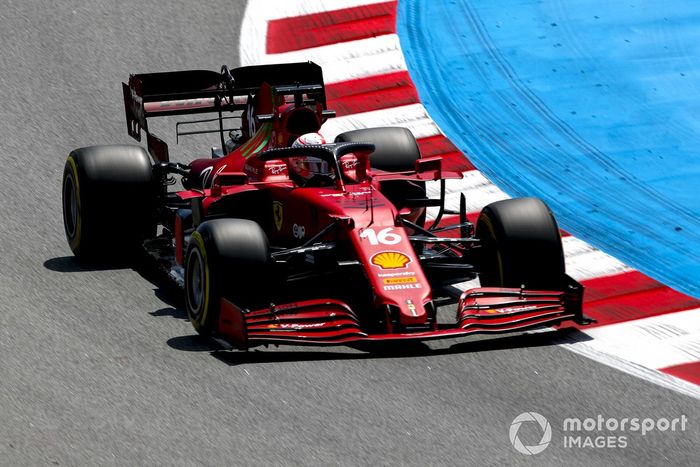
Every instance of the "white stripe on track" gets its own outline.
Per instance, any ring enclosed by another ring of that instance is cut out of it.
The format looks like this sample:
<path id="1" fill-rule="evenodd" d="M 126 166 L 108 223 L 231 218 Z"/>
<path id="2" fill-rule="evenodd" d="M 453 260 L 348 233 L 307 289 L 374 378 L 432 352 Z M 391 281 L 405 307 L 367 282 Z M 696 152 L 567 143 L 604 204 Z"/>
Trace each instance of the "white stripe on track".
<path id="1" fill-rule="evenodd" d="M 409 105 L 360 113 L 329 119 L 323 126 L 320 131 L 328 141 L 332 141 L 338 134 L 347 131 L 364 128 L 390 126 L 407 127 L 416 138 L 425 138 L 441 134 L 437 126 L 428 115 L 425 107 L 421 104 L 411 104 Z"/>
<path id="2" fill-rule="evenodd" d="M 654 369 L 659 369 L 700 360 L 700 308 L 665 314 L 647 318 L 617 323 L 589 329 L 584 329 L 582 332 L 593 339 L 584 343 L 588 347 L 602 353 L 613 354 L 635 364 Z"/>
<path id="3" fill-rule="evenodd" d="M 273 54 L 265 54 L 259 57 L 246 58 L 246 63 L 255 59 L 257 64 L 284 63 L 312 61 L 323 67 L 324 80 L 327 84 L 379 75 L 387 73 L 406 70 L 407 66 L 396 34 L 389 34 L 376 37 L 328 45 L 295 51 Z"/>
<path id="4" fill-rule="evenodd" d="M 593 340 L 583 332 L 577 332 L 557 342 L 561 346 L 566 349 L 603 364 L 639 378 L 700 400 L 700 386 L 694 384 L 659 371 L 639 364 L 629 360 L 615 353 L 611 353 L 611 349 L 600 349 L 609 342 L 602 342 L 597 338 Z M 604 326 L 596 329 L 603 329 L 608 326 Z M 612 336 L 613 342 L 617 336 Z"/>
<path id="5" fill-rule="evenodd" d="M 274 0 L 265 3 L 262 8 L 254 2 L 248 2 L 241 28 L 240 47 L 240 54 L 242 65 L 312 61 L 323 67 L 324 79 L 327 84 L 408 69 L 396 34 L 386 34 L 371 38 L 345 42 L 278 54 L 266 54 L 267 21 L 277 19 L 383 2 L 379 0 L 340 0 L 320 1 Z"/>
<path id="6" fill-rule="evenodd" d="M 569 275 L 578 281 L 586 280 L 605 276 L 609 276 L 633 270 L 631 268 L 613 257 L 599 250 L 585 242 L 572 236 L 562 238 L 565 256 L 566 270 Z"/>

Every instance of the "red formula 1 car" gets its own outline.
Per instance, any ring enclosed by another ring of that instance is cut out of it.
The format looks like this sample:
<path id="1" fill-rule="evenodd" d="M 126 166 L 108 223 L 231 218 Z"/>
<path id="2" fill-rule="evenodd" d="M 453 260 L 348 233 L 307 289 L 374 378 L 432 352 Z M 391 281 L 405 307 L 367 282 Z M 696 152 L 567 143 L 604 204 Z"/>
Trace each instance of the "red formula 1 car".
<path id="1" fill-rule="evenodd" d="M 372 128 L 343 133 L 331 144 L 291 147 L 300 135 L 317 131 L 334 113 L 327 109 L 321 68 L 312 63 L 244 67 L 218 72 L 194 71 L 132 75 L 123 88 L 129 134 L 138 140 L 146 133 L 148 152 L 139 146 L 98 146 L 76 149 L 68 156 L 63 179 L 63 209 L 65 229 L 72 252 L 81 260 L 96 260 L 145 248 L 184 290 L 187 312 L 196 331 L 242 349 L 268 343 L 327 344 L 389 340 L 423 340 L 464 336 L 475 333 L 501 333 L 559 324 L 570 319 L 582 324 L 582 286 L 565 274 L 560 231 L 545 203 L 533 198 L 500 201 L 483 208 L 475 227 L 468 221 L 462 201 L 457 224 L 443 228 L 445 180 L 463 175 L 443 170 L 440 157 L 422 158 L 412 134 L 404 128 Z M 214 112 L 214 118 L 177 123 L 177 135 L 218 132 L 222 148 L 212 148 L 212 157 L 185 164 L 170 162 L 167 145 L 148 131 L 147 121 L 153 117 Z M 324 165 L 324 173 L 300 178 L 295 163 L 311 160 Z M 438 319 L 438 306 L 457 302 L 456 316 L 451 320 Z M 441 199 L 427 199 L 425 183 L 434 181 L 441 184 Z M 461 292 L 453 285 L 478 277 L 482 287 Z M 436 208 L 437 216 L 428 222 L 425 209 Z M 183 190 L 170 190 L 180 175 Z M 209 122 L 215 129 L 194 129 Z"/>

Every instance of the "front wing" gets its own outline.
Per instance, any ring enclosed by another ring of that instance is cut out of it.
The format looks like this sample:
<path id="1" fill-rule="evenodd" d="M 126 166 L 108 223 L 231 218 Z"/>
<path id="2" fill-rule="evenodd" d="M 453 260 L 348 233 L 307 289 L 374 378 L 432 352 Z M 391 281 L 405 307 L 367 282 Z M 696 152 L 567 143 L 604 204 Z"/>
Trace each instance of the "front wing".
<path id="1" fill-rule="evenodd" d="M 572 280 L 566 291 L 539 291 L 509 288 L 478 288 L 465 291 L 460 298 L 454 323 L 436 325 L 432 330 L 415 332 L 371 334 L 364 331 L 355 313 L 345 303 L 331 299 L 308 300 L 252 311 L 243 310 L 227 300 L 222 300 L 219 319 L 219 338 L 239 349 L 246 349 L 264 344 L 327 345 L 339 345 L 364 341 L 374 341 L 429 340 L 460 337 L 481 333 L 512 333 L 537 328 L 558 325 L 565 321 L 573 321 L 581 325 L 587 322 L 582 313 L 582 287 Z"/>

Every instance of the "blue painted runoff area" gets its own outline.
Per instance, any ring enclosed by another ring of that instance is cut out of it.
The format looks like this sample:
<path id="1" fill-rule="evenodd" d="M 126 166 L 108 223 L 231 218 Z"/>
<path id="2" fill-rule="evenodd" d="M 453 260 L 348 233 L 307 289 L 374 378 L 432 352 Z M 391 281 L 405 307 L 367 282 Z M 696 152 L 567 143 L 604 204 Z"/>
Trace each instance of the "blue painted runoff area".
<path id="1" fill-rule="evenodd" d="M 540 0 L 401 0 L 398 5 L 398 32 L 408 67 L 425 107 L 443 131 L 489 179 L 511 196 L 536 196 L 545 200 L 555 214 L 562 228 L 661 282 L 689 295 L 700 296 L 700 0 Z"/>

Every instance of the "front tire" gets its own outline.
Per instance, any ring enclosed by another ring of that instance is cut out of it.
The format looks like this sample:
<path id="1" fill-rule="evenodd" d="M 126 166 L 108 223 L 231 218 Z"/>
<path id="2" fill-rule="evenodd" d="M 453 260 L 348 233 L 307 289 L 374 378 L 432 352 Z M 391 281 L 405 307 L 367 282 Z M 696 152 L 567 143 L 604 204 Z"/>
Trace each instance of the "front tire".
<path id="1" fill-rule="evenodd" d="M 499 201 L 486 206 L 480 213 L 476 228 L 476 237 L 481 240 L 480 269 L 479 274 L 481 285 L 485 287 L 525 287 L 530 289 L 553 290 L 561 290 L 564 285 L 565 275 L 564 256 L 559 228 L 551 212 L 542 200 L 534 198 L 520 198 Z"/>
<path id="2" fill-rule="evenodd" d="M 207 221 L 201 224 L 192 235 L 187 251 L 185 263 L 185 303 L 188 316 L 195 330 L 203 336 L 210 337 L 216 334 L 218 323 L 221 298 L 225 298 L 242 308 L 251 308 L 265 304 L 266 293 L 274 288 L 271 271 L 269 249 L 267 237 L 258 224 L 250 220 L 226 218 Z"/>

